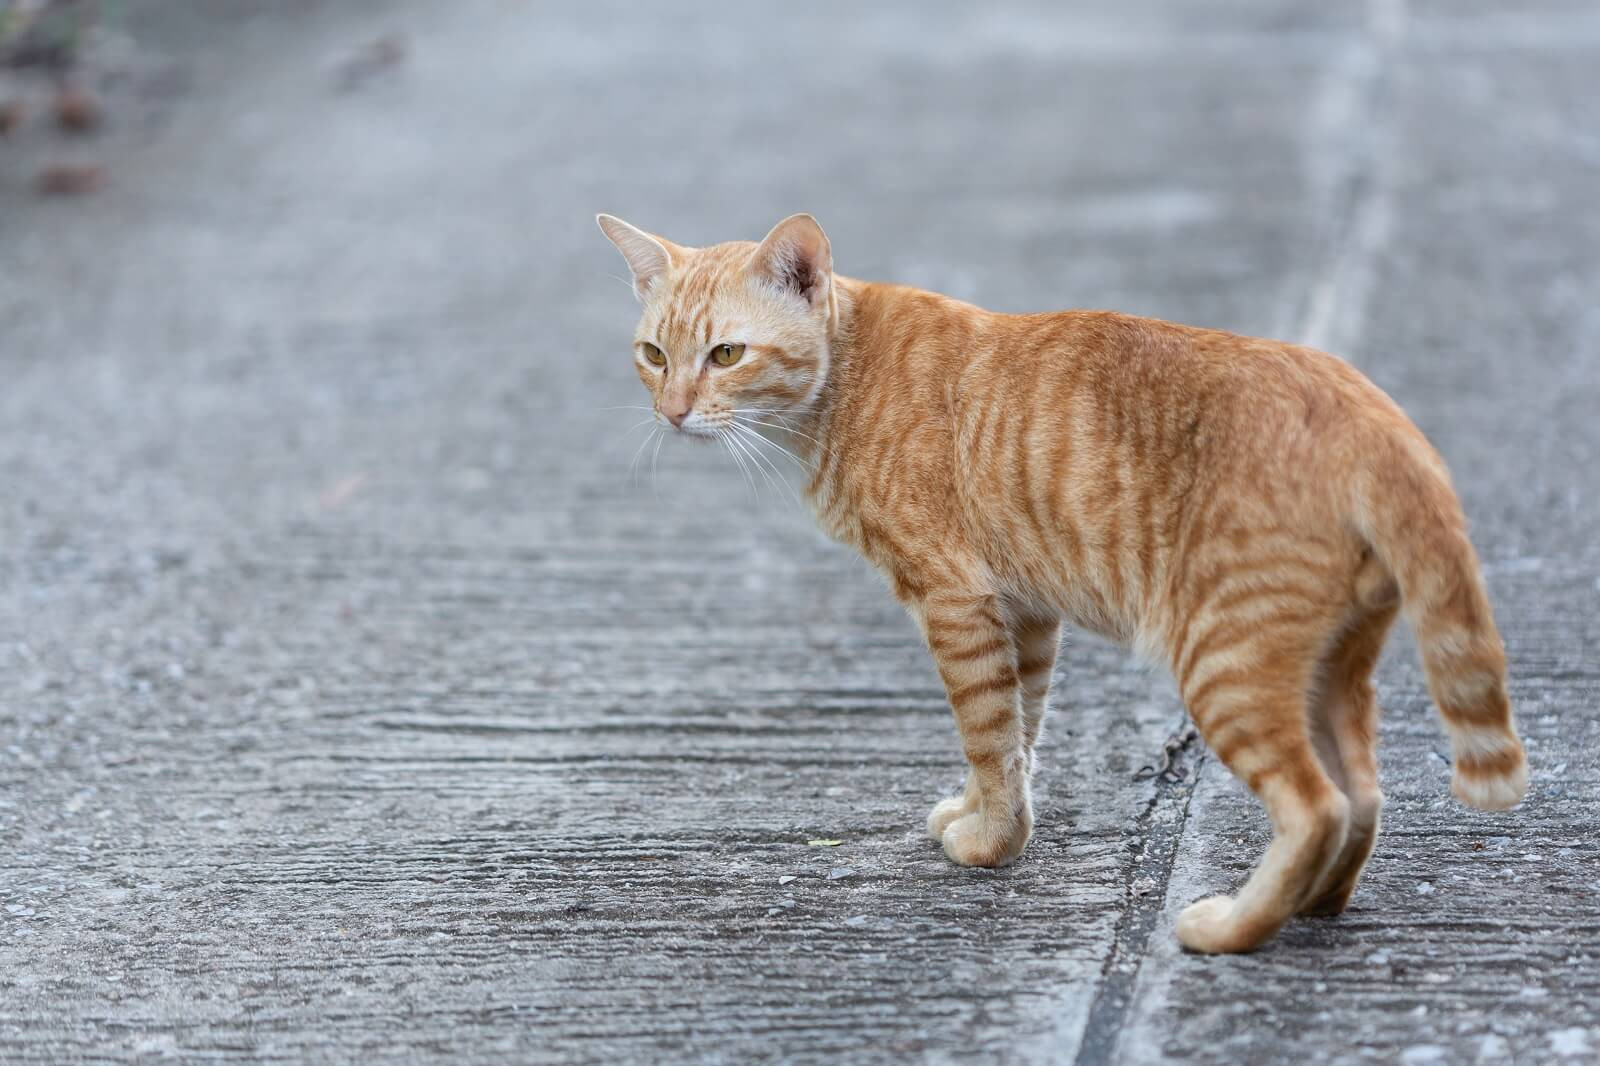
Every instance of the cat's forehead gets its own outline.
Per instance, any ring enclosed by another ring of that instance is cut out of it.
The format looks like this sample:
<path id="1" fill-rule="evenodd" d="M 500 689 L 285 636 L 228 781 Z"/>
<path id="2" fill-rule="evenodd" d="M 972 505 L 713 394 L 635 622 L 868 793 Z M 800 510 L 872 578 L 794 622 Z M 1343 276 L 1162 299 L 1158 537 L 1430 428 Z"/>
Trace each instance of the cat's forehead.
<path id="1" fill-rule="evenodd" d="M 757 245 L 750 242 L 732 242 L 687 252 L 681 260 L 675 262 L 659 291 L 646 303 L 640 329 L 673 346 L 693 347 L 709 343 L 725 330 L 747 328 L 767 310 L 758 288 L 753 286 L 745 269 Z"/>

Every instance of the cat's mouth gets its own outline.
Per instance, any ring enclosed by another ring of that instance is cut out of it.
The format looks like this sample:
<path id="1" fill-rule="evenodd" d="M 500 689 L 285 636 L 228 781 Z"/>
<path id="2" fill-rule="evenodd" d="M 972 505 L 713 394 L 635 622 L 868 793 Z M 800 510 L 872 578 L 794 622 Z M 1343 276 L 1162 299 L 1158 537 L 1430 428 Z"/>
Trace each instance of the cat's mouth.
<path id="1" fill-rule="evenodd" d="M 713 416 L 707 417 L 696 413 L 692 413 L 674 428 L 678 434 L 701 439 L 713 439 L 727 430 L 731 419 Z"/>

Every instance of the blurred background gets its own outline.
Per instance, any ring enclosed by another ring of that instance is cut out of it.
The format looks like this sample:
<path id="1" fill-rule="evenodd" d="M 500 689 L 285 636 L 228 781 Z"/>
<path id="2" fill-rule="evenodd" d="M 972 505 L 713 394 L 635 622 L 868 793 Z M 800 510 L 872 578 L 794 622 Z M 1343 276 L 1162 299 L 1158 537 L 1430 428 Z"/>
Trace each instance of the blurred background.
<path id="1" fill-rule="evenodd" d="M 0 1060 L 544 1060 L 995 1059 L 1076 1062 L 1533 1061 L 1600 1056 L 1599 787 L 1600 493 L 1600 12 L 1590 0 L 1432 0 L 810 5 L 508 0 L 0 0 Z M 1448 764 L 1408 637 L 1384 662 L 1386 835 L 1346 917 L 1295 925 L 1259 955 L 1214 961 L 1181 955 L 1170 932 L 1179 908 L 1241 879 L 1268 837 L 1254 803 L 1194 744 L 1167 778 L 1135 777 L 1185 721 L 1168 683 L 1097 640 L 1073 634 L 1061 660 L 1029 853 L 1000 873 L 953 869 L 918 827 L 963 770 L 940 687 L 914 629 L 867 567 L 822 539 L 785 486 L 746 482 L 723 451 L 648 440 L 629 348 L 636 310 L 621 259 L 593 225 L 602 210 L 688 245 L 749 238 L 802 209 L 822 220 L 841 274 L 921 285 L 1004 311 L 1100 306 L 1323 346 L 1359 366 L 1408 409 L 1453 467 L 1495 595 L 1536 782 L 1523 809 L 1484 817 L 1448 801 Z"/>

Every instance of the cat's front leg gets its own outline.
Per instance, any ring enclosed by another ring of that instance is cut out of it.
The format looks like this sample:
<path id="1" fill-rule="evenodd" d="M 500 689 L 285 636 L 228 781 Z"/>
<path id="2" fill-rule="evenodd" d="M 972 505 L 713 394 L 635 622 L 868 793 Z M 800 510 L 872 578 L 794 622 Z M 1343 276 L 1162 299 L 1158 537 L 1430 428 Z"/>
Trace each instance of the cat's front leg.
<path id="1" fill-rule="evenodd" d="M 970 769 L 966 792 L 937 806 L 929 820 L 930 831 L 936 830 L 948 857 L 961 865 L 1001 866 L 1018 857 L 1031 833 L 1032 817 L 1017 654 L 998 599 L 991 595 L 951 591 L 930 593 L 914 607 L 948 694 Z"/>
<path id="2" fill-rule="evenodd" d="M 1059 645 L 1061 624 L 1058 616 L 1043 610 L 1013 609 L 1008 615 L 1007 630 L 1015 651 L 1021 691 L 1022 740 L 1026 761 L 1026 769 L 1030 779 L 1037 768 L 1036 746 L 1047 705 L 1053 669 Z M 956 820 L 977 810 L 980 796 L 976 774 L 969 773 L 962 793 L 938 802 L 930 813 L 926 829 L 933 840 L 942 842 L 945 829 Z"/>
<path id="3" fill-rule="evenodd" d="M 1053 671 L 1059 648 L 1061 629 L 1060 617 L 1056 614 L 1018 611 L 1013 617 L 1009 628 L 1016 651 L 1022 698 L 1023 741 L 1030 778 L 1037 768 L 1036 745 L 1042 730 L 1043 720 L 1047 707 Z"/>

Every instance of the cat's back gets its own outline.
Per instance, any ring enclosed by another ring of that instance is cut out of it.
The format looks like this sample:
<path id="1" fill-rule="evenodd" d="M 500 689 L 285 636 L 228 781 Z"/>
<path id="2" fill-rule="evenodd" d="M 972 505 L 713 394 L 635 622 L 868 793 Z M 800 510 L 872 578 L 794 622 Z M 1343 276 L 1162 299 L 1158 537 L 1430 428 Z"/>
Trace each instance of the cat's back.
<path id="1" fill-rule="evenodd" d="M 982 372 L 1010 372 L 1079 375 L 1108 387 L 1138 386 L 1158 379 L 1178 388 L 1203 389 L 1219 385 L 1277 390 L 1313 381 L 1343 389 L 1361 376 L 1327 353 L 1281 341 L 1105 310 L 1065 310 L 1022 315 L 987 313 L 981 327 L 988 341 L 973 368 Z"/>
<path id="2" fill-rule="evenodd" d="M 1071 310 L 1026 314 L 997 313 L 943 295 L 901 286 L 850 282 L 856 343 L 867 357 L 856 361 L 860 384 L 846 390 L 868 416 L 862 428 L 881 425 L 884 415 L 904 412 L 919 426 L 952 430 L 958 454 L 985 453 L 1007 436 L 1036 445 L 1044 435 L 1062 435 L 1094 455 L 1116 450 L 1136 466 L 1163 468 L 1217 458 L 1308 452 L 1352 426 L 1410 426 L 1393 402 L 1355 369 L 1326 353 L 1288 343 L 1112 311 Z"/>
<path id="3" fill-rule="evenodd" d="M 1116 501 L 1145 496 L 1158 512 L 1188 499 L 1261 491 L 1286 504 L 1302 497 L 1314 503 L 1375 437 L 1416 433 L 1394 403 L 1354 368 L 1323 352 L 1291 344 L 1108 311 L 1065 311 L 1057 313 L 991 317 L 961 378 L 957 437 L 974 481 L 993 478 L 1008 470 L 1045 469 L 1034 456 L 1049 457 L 1048 469 L 1068 478 L 1050 491 L 1075 498 L 1083 511 L 1115 513 Z"/>
<path id="4" fill-rule="evenodd" d="M 1260 439 L 1268 429 L 1294 437 L 1317 434 L 1343 426 L 1408 423 L 1390 399 L 1357 370 L 1326 352 L 1285 342 L 1110 311 L 1068 310 L 1031 315 L 988 315 L 981 328 L 985 340 L 963 373 L 963 385 L 982 393 L 992 391 L 978 383 L 988 380 L 1011 401 L 1035 409 L 1069 409 L 1082 418 L 1139 426 L 1147 446 L 1193 447 L 1201 437 L 1237 445 L 1241 436 Z"/>

